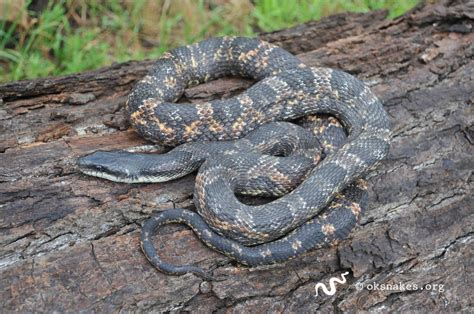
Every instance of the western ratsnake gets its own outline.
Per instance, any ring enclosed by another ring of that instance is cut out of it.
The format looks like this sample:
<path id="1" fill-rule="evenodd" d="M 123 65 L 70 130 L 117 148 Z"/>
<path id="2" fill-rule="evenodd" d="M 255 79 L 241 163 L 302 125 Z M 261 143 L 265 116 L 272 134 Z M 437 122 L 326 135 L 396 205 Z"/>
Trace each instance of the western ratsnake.
<path id="1" fill-rule="evenodd" d="M 126 107 L 132 124 L 143 137 L 156 143 L 168 146 L 179 146 L 166 155 L 131 154 L 122 152 L 98 152 L 80 159 L 78 165 L 84 173 L 122 182 L 156 182 L 176 178 L 194 170 L 204 163 L 197 176 L 194 199 L 199 215 L 189 211 L 177 209 L 165 211 L 150 219 L 144 226 L 142 233 L 142 246 L 147 257 L 156 267 L 168 273 L 177 274 L 190 271 L 205 277 L 205 273 L 193 266 L 175 266 L 167 264 L 158 258 L 149 238 L 156 227 L 168 222 L 182 222 L 188 224 L 206 244 L 247 265 L 255 265 L 280 262 L 310 249 L 346 236 L 360 214 L 365 191 L 361 182 L 353 183 L 380 162 L 388 154 L 390 130 L 389 119 L 380 102 L 360 80 L 340 70 L 307 67 L 294 56 L 282 49 L 261 40 L 238 37 L 211 38 L 193 45 L 175 49 L 160 58 L 149 74 L 136 84 L 128 98 Z M 329 153 L 318 165 L 321 147 L 312 147 L 308 144 L 316 142 L 309 134 L 292 136 L 287 129 L 287 140 L 280 134 L 283 144 L 274 144 L 271 132 L 287 124 L 271 121 L 289 121 L 316 114 L 329 114 L 337 117 L 348 133 L 347 142 L 338 149 L 331 149 L 331 135 L 322 145 Z M 176 104 L 186 87 L 216 79 L 227 75 L 249 77 L 258 82 L 236 97 L 193 105 Z M 248 206 L 239 201 L 235 193 L 280 196 L 289 191 L 286 195 L 266 204 L 255 206 Z M 298 172 L 297 180 L 291 177 L 293 172 Z M 325 209 L 322 217 L 315 216 Z M 297 138 L 301 143 L 291 144 Z M 244 173 L 245 181 L 238 178 Z"/>

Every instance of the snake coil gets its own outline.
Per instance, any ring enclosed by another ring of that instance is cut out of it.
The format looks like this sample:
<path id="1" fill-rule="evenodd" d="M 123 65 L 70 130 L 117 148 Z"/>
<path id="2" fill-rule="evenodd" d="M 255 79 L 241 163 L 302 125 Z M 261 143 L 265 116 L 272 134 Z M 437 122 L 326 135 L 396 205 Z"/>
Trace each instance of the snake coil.
<path id="1" fill-rule="evenodd" d="M 367 193 L 365 182 L 359 179 L 376 166 L 387 155 L 389 147 L 390 125 L 388 117 L 377 97 L 358 79 L 340 70 L 307 67 L 297 58 L 281 48 L 260 40 L 240 37 L 225 37 L 210 39 L 170 51 L 157 61 L 150 73 L 136 84 L 128 98 L 126 107 L 131 123 L 140 135 L 155 143 L 176 148 L 164 155 L 134 154 L 119 152 L 98 152 L 80 159 L 78 165 L 84 173 L 122 182 L 162 182 L 182 176 L 199 168 L 194 195 L 194 200 L 198 213 L 180 209 L 167 210 L 151 218 L 143 227 L 141 243 L 146 256 L 160 270 L 172 274 L 191 272 L 207 278 L 203 270 L 191 265 L 177 266 L 166 263 L 159 258 L 151 242 L 151 236 L 160 225 L 173 222 L 186 223 L 209 246 L 244 264 L 251 266 L 281 262 L 314 248 L 320 247 L 346 237 L 357 221 L 366 206 Z M 256 83 L 238 96 L 194 105 L 175 104 L 187 87 L 229 75 L 254 79 Z M 262 195 L 280 197 L 270 203 L 251 206 L 240 201 L 236 194 Z M 308 130 L 283 121 L 298 121 L 312 124 Z M 343 131 L 340 122 L 348 135 Z"/>

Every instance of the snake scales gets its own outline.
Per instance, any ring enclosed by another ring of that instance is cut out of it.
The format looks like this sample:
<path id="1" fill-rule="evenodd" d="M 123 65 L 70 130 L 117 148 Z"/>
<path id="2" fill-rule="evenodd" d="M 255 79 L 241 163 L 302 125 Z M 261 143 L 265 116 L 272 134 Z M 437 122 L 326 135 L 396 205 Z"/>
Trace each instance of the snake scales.
<path id="1" fill-rule="evenodd" d="M 202 270 L 192 265 L 176 266 L 161 261 L 149 239 L 157 227 L 170 222 L 187 223 L 207 245 L 246 265 L 268 264 L 283 261 L 309 250 L 346 237 L 366 205 L 366 192 L 364 182 L 358 179 L 375 166 L 388 154 L 390 130 L 389 119 L 380 102 L 361 81 L 344 72 L 332 69 L 307 67 L 294 56 L 282 49 L 261 40 L 238 37 L 211 38 L 193 45 L 176 48 L 159 59 L 149 74 L 136 84 L 127 100 L 127 110 L 132 124 L 140 135 L 153 142 L 175 148 L 164 155 L 134 154 L 123 152 L 98 152 L 79 159 L 78 166 L 84 173 L 122 182 L 161 182 L 182 176 L 199 168 L 194 195 L 194 201 L 199 215 L 188 210 L 176 209 L 168 210 L 153 217 L 144 225 L 142 233 L 142 247 L 147 257 L 158 269 L 171 274 L 191 272 L 207 277 Z M 187 87 L 228 75 L 252 78 L 257 83 L 236 97 L 193 105 L 175 104 Z M 280 197 L 270 203 L 254 206 L 245 205 L 236 197 L 235 193 Z M 293 121 L 303 117 L 312 123 L 313 132 L 282 121 Z M 349 135 L 341 141 L 341 130 L 336 120 L 313 115 L 328 114 L 334 116 L 341 122 Z M 314 137 L 318 133 L 322 136 L 319 140 Z"/>

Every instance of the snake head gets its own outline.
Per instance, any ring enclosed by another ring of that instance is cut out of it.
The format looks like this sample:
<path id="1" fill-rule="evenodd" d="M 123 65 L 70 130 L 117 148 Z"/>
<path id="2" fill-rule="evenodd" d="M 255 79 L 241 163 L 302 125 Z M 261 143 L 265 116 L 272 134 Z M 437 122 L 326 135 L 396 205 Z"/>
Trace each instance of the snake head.
<path id="1" fill-rule="evenodd" d="M 77 161 L 77 165 L 80 171 L 88 175 L 103 178 L 111 181 L 133 183 L 139 176 L 140 172 L 133 159 L 133 155 L 131 153 L 123 151 L 98 151 L 91 154 L 81 157 Z"/>
<path id="2" fill-rule="evenodd" d="M 77 166 L 82 173 L 116 182 L 131 183 L 141 183 L 164 182 L 181 177 L 197 169 L 203 161 L 202 159 L 193 160 L 188 152 L 179 152 L 171 154 L 158 154 L 136 153 L 125 151 L 98 151 L 91 154 L 81 157 L 77 161 Z"/>

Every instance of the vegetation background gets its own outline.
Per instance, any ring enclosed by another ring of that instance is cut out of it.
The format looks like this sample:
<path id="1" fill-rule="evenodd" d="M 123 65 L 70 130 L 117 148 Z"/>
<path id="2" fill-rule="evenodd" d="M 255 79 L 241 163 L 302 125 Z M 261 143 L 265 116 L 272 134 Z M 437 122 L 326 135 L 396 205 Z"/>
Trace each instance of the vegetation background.
<path id="1" fill-rule="evenodd" d="M 366 12 L 370 10 L 388 9 L 388 18 L 395 18 L 418 4 L 421 0 L 240 0 L 112 0 L 108 1 L 94 0 L 58 0 L 54 1 L 36 0 L 0 0 L 0 82 L 73 73 L 97 68 L 133 59 L 156 58 L 169 49 L 185 44 L 198 41 L 207 37 L 229 35 L 255 36 L 258 32 L 266 32 L 286 28 L 311 20 L 316 20 L 329 15 L 348 11 L 353 12 Z"/>

